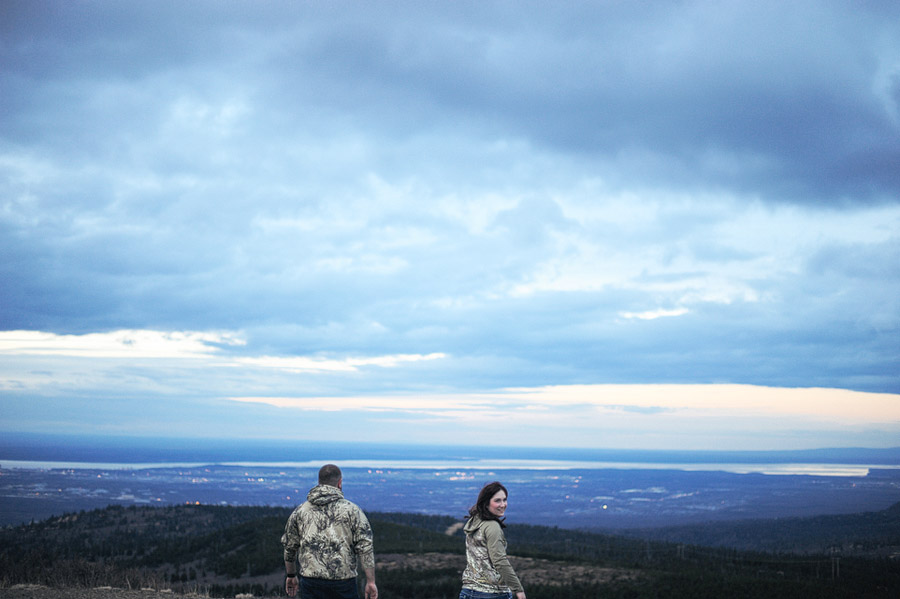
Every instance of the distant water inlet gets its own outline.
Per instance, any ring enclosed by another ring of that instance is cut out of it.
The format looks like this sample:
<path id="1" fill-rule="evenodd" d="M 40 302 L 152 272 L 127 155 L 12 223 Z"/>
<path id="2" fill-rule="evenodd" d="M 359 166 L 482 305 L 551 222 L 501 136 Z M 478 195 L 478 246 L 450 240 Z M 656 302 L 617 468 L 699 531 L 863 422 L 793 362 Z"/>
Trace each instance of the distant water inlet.
<path id="1" fill-rule="evenodd" d="M 213 466 L 291 469 L 319 468 L 323 463 L 333 462 L 340 464 L 344 468 L 384 470 L 406 469 L 440 471 L 527 470 L 541 471 L 552 470 L 660 470 L 716 472 L 726 472 L 738 474 L 799 475 L 851 477 L 867 476 L 871 470 L 900 470 L 900 464 L 792 463 L 753 463 L 731 462 L 716 463 L 696 462 L 629 462 L 523 459 L 420 460 L 395 460 L 363 459 L 335 460 L 324 459 L 313 461 L 269 461 L 263 462 L 241 461 L 216 462 Z M 207 462 L 164 462 L 144 463 L 4 460 L 0 465 L 0 469 L 80 469 L 131 470 L 174 468 L 195 468 L 211 465 Z"/>

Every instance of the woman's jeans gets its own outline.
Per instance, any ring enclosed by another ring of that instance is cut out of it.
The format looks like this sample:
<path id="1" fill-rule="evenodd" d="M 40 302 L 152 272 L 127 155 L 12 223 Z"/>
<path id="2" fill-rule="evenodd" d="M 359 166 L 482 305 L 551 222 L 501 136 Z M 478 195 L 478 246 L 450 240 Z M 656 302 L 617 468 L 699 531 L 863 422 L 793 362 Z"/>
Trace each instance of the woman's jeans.
<path id="1" fill-rule="evenodd" d="M 459 595 L 459 599 L 512 599 L 512 592 L 510 591 L 498 593 L 493 593 L 483 592 L 471 589 L 463 588 Z"/>

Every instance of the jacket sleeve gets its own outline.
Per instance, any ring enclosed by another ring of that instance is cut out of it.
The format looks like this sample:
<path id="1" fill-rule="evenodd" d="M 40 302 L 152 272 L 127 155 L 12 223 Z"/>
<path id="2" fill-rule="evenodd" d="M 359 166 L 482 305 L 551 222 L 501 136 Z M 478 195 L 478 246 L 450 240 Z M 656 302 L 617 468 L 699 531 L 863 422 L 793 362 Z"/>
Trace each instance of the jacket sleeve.
<path id="1" fill-rule="evenodd" d="M 506 552 L 506 543 L 504 535 L 499 523 L 491 522 L 483 528 L 489 557 L 490 561 L 499 574 L 503 584 L 510 588 L 513 593 L 524 591 L 523 587 L 509 561 Z"/>
<path id="2" fill-rule="evenodd" d="M 369 521 L 362 510 L 357 507 L 355 511 L 355 520 L 353 528 L 353 539 L 354 551 L 358 557 L 363 568 L 366 569 L 375 569 L 373 534 Z"/>
<path id="3" fill-rule="evenodd" d="M 284 551 L 284 562 L 291 563 L 297 559 L 298 552 L 302 541 L 298 526 L 298 513 L 296 509 L 291 515 L 288 520 L 285 527 L 285 531 L 281 539 Z"/>

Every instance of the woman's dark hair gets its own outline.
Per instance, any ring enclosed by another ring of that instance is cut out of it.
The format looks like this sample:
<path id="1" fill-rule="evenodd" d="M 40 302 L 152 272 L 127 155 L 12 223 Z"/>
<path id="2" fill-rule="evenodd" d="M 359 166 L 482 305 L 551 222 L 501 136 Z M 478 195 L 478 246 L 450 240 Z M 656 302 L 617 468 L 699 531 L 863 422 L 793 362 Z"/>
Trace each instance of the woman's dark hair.
<path id="1" fill-rule="evenodd" d="M 477 515 L 484 520 L 495 520 L 500 524 L 501 528 L 505 528 L 504 519 L 499 518 L 490 512 L 488 507 L 491 499 L 497 492 L 502 490 L 508 498 L 508 492 L 505 486 L 498 481 L 494 481 L 485 485 L 480 491 L 475 505 L 469 508 L 469 517 Z"/>

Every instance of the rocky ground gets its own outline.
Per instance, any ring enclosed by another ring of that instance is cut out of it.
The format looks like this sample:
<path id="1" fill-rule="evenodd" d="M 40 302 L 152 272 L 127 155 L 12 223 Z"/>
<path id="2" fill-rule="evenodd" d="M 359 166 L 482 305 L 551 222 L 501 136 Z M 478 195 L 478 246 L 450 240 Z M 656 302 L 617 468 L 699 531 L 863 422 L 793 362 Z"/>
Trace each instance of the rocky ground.
<path id="1" fill-rule="evenodd" d="M 110 587 L 84 588 L 53 588 L 41 585 L 14 585 L 6 588 L 0 588 L 0 597 L 11 599 L 172 599 L 176 597 L 182 597 L 186 598 L 195 597 L 200 598 L 196 595 L 178 595 L 168 590 L 156 590 L 152 589 L 134 590 L 118 589 Z"/>
<path id="2" fill-rule="evenodd" d="M 575 582 L 590 583 L 606 583 L 617 580 L 633 580 L 641 576 L 639 572 L 631 570 L 606 568 L 584 564 L 563 563 L 550 560 L 510 556 L 510 560 L 527 589 L 529 584 L 543 584 L 552 585 Z M 108 587 L 85 588 L 51 587 L 40 585 L 16 585 L 0 588 L 0 598 L 7 599 L 210 599 L 205 595 L 176 593 L 168 589 L 124 589 Z M 377 570 L 407 569 L 420 570 L 438 569 L 451 567 L 462 572 L 465 566 L 465 556 L 457 554 L 435 553 L 383 554 L 378 556 Z M 250 595 L 244 596 L 239 595 L 237 599 L 251 599 Z"/>
<path id="3" fill-rule="evenodd" d="M 637 571 L 594 566 L 587 564 L 577 564 L 541 559 L 510 556 L 510 561 L 526 588 L 528 584 L 543 584 L 554 585 L 563 583 L 568 584 L 573 582 L 588 583 L 606 583 L 616 580 L 633 580 L 640 576 Z M 437 553 L 423 553 L 421 554 L 384 554 L 378 556 L 378 569 L 410 568 L 415 570 L 436 569 L 451 567 L 457 569 L 461 573 L 466 564 L 465 555 Z"/>

